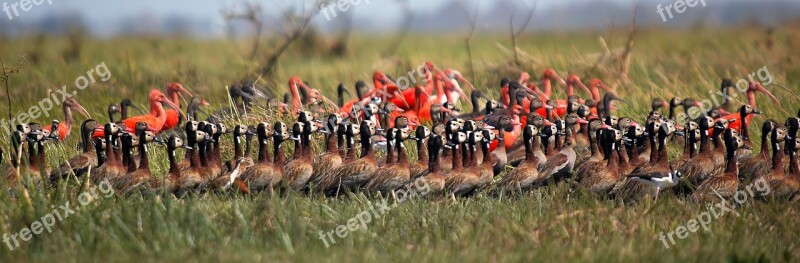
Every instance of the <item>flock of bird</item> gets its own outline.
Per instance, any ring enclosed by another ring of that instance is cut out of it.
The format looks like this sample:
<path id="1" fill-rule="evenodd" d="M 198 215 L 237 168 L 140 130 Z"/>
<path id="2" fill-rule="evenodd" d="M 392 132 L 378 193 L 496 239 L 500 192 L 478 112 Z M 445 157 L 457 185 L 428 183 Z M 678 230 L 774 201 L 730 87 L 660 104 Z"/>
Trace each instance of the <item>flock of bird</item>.
<path id="1" fill-rule="evenodd" d="M 296 76 L 288 80 L 289 93 L 282 99 L 268 98 L 252 83 L 231 85 L 229 92 L 236 105 L 210 114 L 204 122 L 197 118 L 206 102 L 176 83 L 169 84 L 165 93 L 155 89 L 149 93 L 150 113 L 128 117 L 128 107 L 135 107 L 129 98 L 108 107 L 109 122 L 103 124 L 88 118 L 80 126 L 82 152 L 51 171 L 47 166 L 44 143 L 65 140 L 70 134 L 74 110 L 88 116 L 88 112 L 72 97 L 63 102 L 65 121 L 43 127 L 36 123 L 18 125 L 12 136 L 12 154 L 1 162 L 9 167 L 5 183 L 9 190 L 30 183 L 45 185 L 70 177 L 85 177 L 95 183 L 107 181 L 123 194 L 142 193 L 169 193 L 181 196 L 190 193 L 214 191 L 248 194 L 279 191 L 315 192 L 333 196 L 348 192 L 363 191 L 394 195 L 396 190 L 414 184 L 427 183 L 435 193 L 455 197 L 471 196 L 482 191 L 492 194 L 508 194 L 565 183 L 598 196 L 632 201 L 655 198 L 664 190 L 696 201 L 725 199 L 759 180 L 770 184 L 769 196 L 788 198 L 800 197 L 800 162 L 796 157 L 800 144 L 800 114 L 781 122 L 769 119 L 763 124 L 760 153 L 752 151 L 748 128 L 753 115 L 762 113 L 757 109 L 755 97 L 759 91 L 780 102 L 758 82 L 750 82 L 746 94 L 748 102 L 730 113 L 730 100 L 697 118 L 679 122 L 677 115 L 701 104 L 692 98 L 653 99 L 651 112 L 639 122 L 630 117 L 615 117 L 616 102 L 627 102 L 597 78 L 584 83 L 576 74 L 563 79 L 553 69 L 546 69 L 538 81 L 525 72 L 516 80 L 505 78 L 500 82 L 500 98 L 496 101 L 474 87 L 455 69 L 440 70 L 428 61 L 424 65 L 425 84 L 401 90 L 391 77 L 377 70 L 373 76 L 373 86 L 358 80 L 355 99 L 345 101 L 350 92 L 340 84 L 337 104 Z M 226 116 L 256 107 L 268 108 L 275 113 L 254 126 L 236 125 L 229 128 L 222 123 Z M 152 175 L 148 147 L 154 143 L 165 145 L 170 167 L 164 176 Z M 223 158 L 220 147 L 226 137 L 232 137 L 233 157 Z M 553 84 L 565 87 L 565 100 L 554 99 Z M 670 161 L 667 148 L 682 147 L 684 153 Z M 461 99 L 472 106 L 472 112 L 463 112 L 455 106 Z M 318 133 L 324 141 L 323 152 L 313 152 Z M 725 95 L 735 85 L 726 78 L 720 87 Z M 184 95 L 192 97 L 185 113 L 179 105 Z M 289 157 L 284 147 L 287 142 L 293 143 L 293 154 Z M 278 120 L 279 115 L 297 119 L 289 124 Z M 408 151 L 416 151 L 417 161 L 410 161 Z M 576 94 L 576 88 L 590 95 L 584 99 Z M 254 157 L 253 138 L 258 149 Z"/>

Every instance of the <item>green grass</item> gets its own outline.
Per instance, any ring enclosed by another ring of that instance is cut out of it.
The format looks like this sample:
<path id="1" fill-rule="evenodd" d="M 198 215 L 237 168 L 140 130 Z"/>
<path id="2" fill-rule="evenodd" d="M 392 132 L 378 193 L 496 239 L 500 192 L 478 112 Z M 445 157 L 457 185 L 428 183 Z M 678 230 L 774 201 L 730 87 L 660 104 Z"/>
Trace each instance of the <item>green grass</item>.
<path id="1" fill-rule="evenodd" d="M 569 190 L 564 184 L 518 196 L 492 197 L 483 195 L 455 201 L 435 196 L 408 200 L 369 224 L 367 230 L 356 230 L 327 249 L 319 238 L 319 231 L 332 231 L 380 199 L 357 194 L 333 199 L 289 193 L 284 197 L 206 195 L 183 198 L 121 197 L 99 198 L 55 226 L 52 233 L 42 233 L 15 250 L 0 249 L 0 261 L 219 261 L 487 261 L 523 261 L 561 259 L 580 261 L 796 261 L 800 252 L 797 202 L 751 202 L 712 222 L 709 230 L 691 234 L 667 250 L 658 238 L 659 232 L 669 232 L 706 210 L 703 206 L 665 194 L 656 205 L 646 202 L 629 207 Z M 637 36 L 627 83 L 609 66 L 593 70 L 594 58 L 589 57 L 602 51 L 597 38 L 602 35 L 612 49 L 623 46 L 626 32 L 576 33 L 541 33 L 519 39 L 520 48 L 532 58 L 521 67 L 537 76 L 548 66 L 562 74 L 577 73 L 585 79 L 600 76 L 632 104 L 621 106 L 617 115 L 644 119 L 652 97 L 690 96 L 701 99 L 709 98 L 709 91 L 716 91 L 722 76 L 737 79 L 766 65 L 775 80 L 797 93 L 800 69 L 795 53 L 800 44 L 798 28 L 776 29 L 774 48 L 768 50 L 762 45 L 767 37 L 760 28 L 739 28 L 735 29 L 678 31 L 642 30 Z M 92 85 L 76 95 L 96 120 L 106 121 L 105 107 L 126 95 L 144 107 L 148 89 L 163 88 L 168 81 L 179 81 L 214 104 L 213 109 L 228 105 L 223 87 L 241 78 L 256 79 L 260 64 L 242 58 L 249 53 L 249 43 L 209 40 L 128 38 L 104 40 L 87 39 L 77 60 L 65 61 L 60 54 L 69 44 L 64 38 L 50 38 L 37 49 L 30 38 L 0 41 L 0 55 L 7 64 L 23 53 L 37 54 L 41 59 L 10 78 L 13 112 L 25 110 L 47 95 L 46 89 L 67 84 L 72 91 L 74 79 L 104 61 L 114 76 L 108 82 Z M 369 80 L 377 68 L 398 76 L 429 60 L 441 67 L 460 69 L 475 85 L 496 97 L 500 77 L 516 77 L 519 72 L 502 66 L 511 62 L 511 55 L 498 49 L 497 45 L 510 46 L 506 36 L 477 35 L 472 41 L 475 73 L 471 74 L 462 38 L 454 36 L 409 36 L 394 55 L 381 55 L 391 38 L 354 37 L 349 55 L 337 59 L 321 55 L 319 47 L 292 49 L 284 56 L 274 76 L 264 76 L 274 94 L 284 93 L 287 78 L 296 74 L 331 97 L 339 81 L 351 85 L 357 79 Z M 68 201 L 75 206 L 82 185 L 71 181 L 44 191 L 31 190 L 31 205 L 21 199 L 0 193 L 0 233 L 14 233 Z M 792 92 L 768 86 L 782 100 L 784 111 L 760 96 L 757 103 L 766 116 L 780 121 L 796 114 L 800 101 Z M 65 143 L 48 146 L 48 163 L 52 167 L 76 153 L 77 127 L 73 127 L 73 135 Z M 167 166 L 163 147 L 154 147 L 153 174 L 164 174 Z M 756 118 L 750 132 L 758 149 L 759 125 L 767 118 Z M 253 119 L 226 120 L 230 123 L 254 124 L 264 116 Z M 8 150 L 8 136 L 2 136 L 0 144 Z M 3 117 L 7 108 L 4 96 L 0 107 Z M 231 148 L 225 148 L 222 156 L 230 156 Z M 49 118 L 39 118 L 39 123 L 49 123 Z M 672 156 L 681 150 L 672 146 Z M 61 117 L 60 109 L 52 112 Z"/>

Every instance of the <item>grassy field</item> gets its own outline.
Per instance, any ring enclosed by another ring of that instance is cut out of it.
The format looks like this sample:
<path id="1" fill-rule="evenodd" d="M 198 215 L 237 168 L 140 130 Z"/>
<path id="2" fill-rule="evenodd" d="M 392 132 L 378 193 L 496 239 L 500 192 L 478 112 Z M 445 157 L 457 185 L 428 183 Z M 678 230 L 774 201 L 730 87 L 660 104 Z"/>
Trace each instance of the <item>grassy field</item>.
<path id="1" fill-rule="evenodd" d="M 800 256 L 800 205 L 796 202 L 750 201 L 716 220 L 667 249 L 659 238 L 706 211 L 706 206 L 664 194 L 657 204 L 646 202 L 628 206 L 572 191 L 564 185 L 534 191 L 522 196 L 493 197 L 484 195 L 455 201 L 433 196 L 410 199 L 356 231 L 326 248 L 319 231 L 330 232 L 384 199 L 359 194 L 333 199 L 289 193 L 284 197 L 207 195 L 182 198 L 99 196 L 86 206 L 79 205 L 80 182 L 67 182 L 43 191 L 31 191 L 31 203 L 0 193 L 0 232 L 14 234 L 68 202 L 79 210 L 53 225 L 51 233 L 43 232 L 11 251 L 2 243 L 1 262 L 36 261 L 265 261 L 522 261 L 563 259 L 581 261 L 700 261 L 723 262 L 754 261 L 797 261 Z M 777 28 L 772 36 L 759 28 L 675 30 L 642 30 L 637 32 L 627 80 L 621 77 L 614 61 L 594 66 L 603 53 L 600 36 L 612 50 L 623 47 L 628 33 L 619 31 L 592 33 L 539 33 L 518 39 L 523 69 L 537 76 L 547 67 L 555 68 L 563 77 L 573 72 L 585 78 L 600 77 L 630 102 L 616 113 L 643 121 L 653 97 L 691 96 L 702 100 L 711 98 L 723 76 L 737 80 L 766 66 L 774 81 L 789 89 L 768 86 L 782 101 L 782 110 L 761 95 L 757 102 L 765 117 L 754 117 L 756 127 L 769 117 L 782 122 L 788 116 L 795 116 L 799 107 L 800 60 L 795 54 L 800 45 L 800 28 Z M 76 94 L 79 101 L 97 120 L 106 121 L 105 108 L 127 96 L 143 107 L 150 88 L 163 89 L 168 81 L 177 81 L 212 102 L 211 110 L 229 105 L 224 86 L 243 78 L 255 79 L 261 64 L 244 58 L 250 52 L 249 42 L 163 38 L 85 39 L 76 58 L 66 59 L 61 55 L 71 46 L 66 38 L 50 37 L 38 44 L 34 38 L 0 40 L 0 56 L 7 65 L 24 53 L 36 59 L 10 78 L 10 94 L 3 93 L 0 111 L 5 118 L 7 95 L 13 100 L 12 112 L 24 111 L 48 95 L 47 89 L 67 85 L 67 90 L 75 90 L 73 81 L 103 61 L 113 75 L 107 82 L 94 84 Z M 507 36 L 477 35 L 471 42 L 475 70 L 471 70 L 462 37 L 446 36 L 408 36 L 394 54 L 383 54 L 394 39 L 354 36 L 349 54 L 335 58 L 324 55 L 325 44 L 297 46 L 287 52 L 273 76 L 263 76 L 272 93 L 286 93 L 286 79 L 298 75 L 333 98 L 337 83 L 353 84 L 357 79 L 369 80 L 376 68 L 399 77 L 424 61 L 459 70 L 478 87 L 497 97 L 500 77 L 518 77 Z M 47 146 L 51 168 L 76 153 L 78 127 L 64 144 Z M 154 174 L 164 174 L 167 166 L 163 147 L 152 147 Z M 252 124 L 265 117 L 255 113 L 255 118 L 229 119 L 226 123 Z M 752 127 L 751 135 L 758 150 L 760 129 Z M 8 136 L 1 136 L 0 145 L 8 150 Z M 223 156 L 230 156 L 231 146 L 227 138 Z M 744 101 L 742 95 L 732 104 L 737 107 Z M 673 146 L 670 154 L 677 155 L 681 148 Z M 51 111 L 61 119 L 60 108 Z M 39 123 L 49 123 L 50 119 L 41 117 Z"/>

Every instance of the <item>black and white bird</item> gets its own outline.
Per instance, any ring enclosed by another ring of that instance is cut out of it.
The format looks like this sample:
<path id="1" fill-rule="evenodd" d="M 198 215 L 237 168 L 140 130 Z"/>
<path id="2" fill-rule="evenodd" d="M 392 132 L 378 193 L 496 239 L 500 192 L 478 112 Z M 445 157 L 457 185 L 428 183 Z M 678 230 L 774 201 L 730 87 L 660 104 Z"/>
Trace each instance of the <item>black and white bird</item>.
<path id="1" fill-rule="evenodd" d="M 654 188 L 655 194 L 655 201 L 656 203 L 658 198 L 659 192 L 663 189 L 670 188 L 676 186 L 680 181 L 682 175 L 679 171 L 675 170 L 673 172 L 666 174 L 669 176 L 662 177 L 652 176 L 652 174 L 644 174 L 636 176 L 632 176 L 628 178 L 630 178 L 648 185 Z"/>

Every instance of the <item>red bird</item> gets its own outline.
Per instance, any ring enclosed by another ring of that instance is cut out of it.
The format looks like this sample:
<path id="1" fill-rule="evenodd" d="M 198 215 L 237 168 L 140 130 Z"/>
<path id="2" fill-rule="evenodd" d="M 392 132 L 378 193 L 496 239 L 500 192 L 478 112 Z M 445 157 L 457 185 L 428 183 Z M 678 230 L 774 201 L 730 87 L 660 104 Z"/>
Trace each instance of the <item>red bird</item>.
<path id="1" fill-rule="evenodd" d="M 317 103 L 319 101 L 323 101 L 327 103 L 335 108 L 337 108 L 336 104 L 332 101 L 326 97 L 322 95 L 320 91 L 312 88 L 307 85 L 297 76 L 289 77 L 288 85 L 292 98 L 291 102 L 292 104 L 292 109 L 291 113 L 295 115 L 299 112 L 302 105 L 305 105 Z M 304 96 L 300 96 L 302 92 Z"/>
<path id="2" fill-rule="evenodd" d="M 58 135 L 60 140 L 63 141 L 68 137 L 71 131 L 71 128 L 74 121 L 73 119 L 72 110 L 76 110 L 86 117 L 87 119 L 91 118 L 89 114 L 86 109 L 81 106 L 74 97 L 69 97 L 62 102 L 64 115 L 65 115 L 65 121 L 61 122 L 57 129 Z M 41 129 L 51 132 L 52 125 L 47 125 Z"/>
<path id="3" fill-rule="evenodd" d="M 756 92 L 763 92 L 769 97 L 780 107 L 782 107 L 779 100 L 770 92 L 766 89 L 758 82 L 749 82 L 748 88 L 746 92 L 746 96 L 748 100 L 748 105 L 750 105 L 753 109 L 757 109 L 755 96 Z M 742 124 L 740 114 L 739 112 L 736 112 L 716 119 L 715 121 L 723 119 L 728 120 L 734 120 L 728 124 L 728 128 L 740 130 Z M 751 120 L 754 114 L 748 114 L 746 118 L 747 123 L 751 123 Z M 709 129 L 709 132 L 713 134 L 713 129 Z"/>
<path id="4" fill-rule="evenodd" d="M 137 122 L 146 122 L 149 129 L 158 132 L 165 130 L 165 123 L 167 118 L 167 114 L 162 105 L 162 103 L 174 108 L 181 114 L 183 114 L 182 110 L 170 100 L 160 91 L 156 89 L 150 90 L 149 97 L 151 110 L 150 114 L 131 117 L 122 121 L 129 131 L 134 131 Z"/>
<path id="5" fill-rule="evenodd" d="M 178 82 L 171 82 L 167 87 L 167 95 L 173 104 L 179 107 L 180 106 L 180 102 L 179 95 L 182 99 L 183 97 L 180 93 L 184 93 L 192 98 L 194 96 L 187 90 Z M 176 110 L 172 109 L 167 109 L 166 114 L 167 118 L 164 124 L 164 130 L 171 129 L 175 127 L 179 124 L 180 120 L 180 116 Z M 201 103 L 203 105 L 209 105 L 204 99 Z M 152 109 L 151 110 L 151 114 L 155 114 Z"/>

